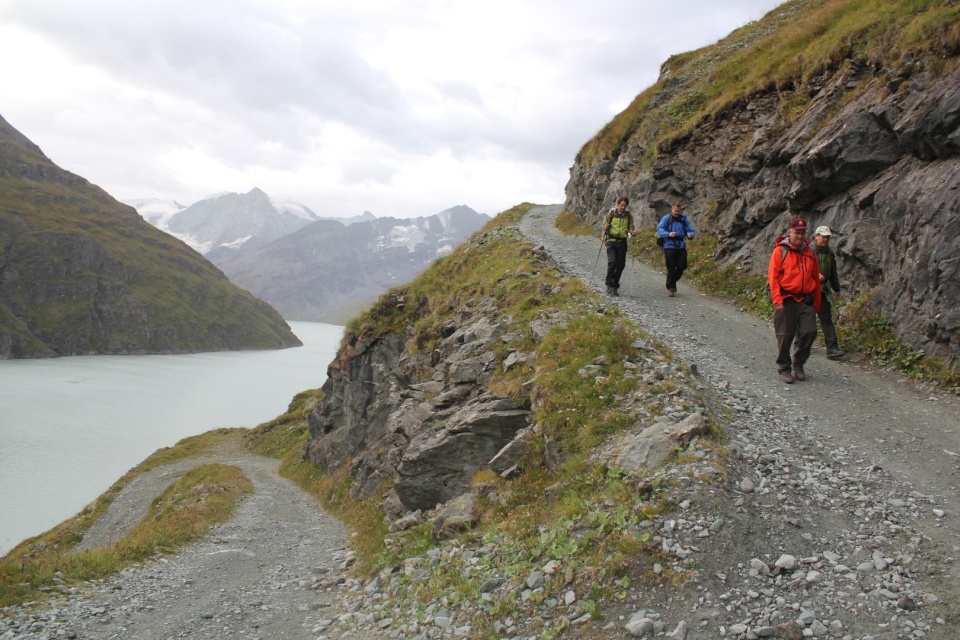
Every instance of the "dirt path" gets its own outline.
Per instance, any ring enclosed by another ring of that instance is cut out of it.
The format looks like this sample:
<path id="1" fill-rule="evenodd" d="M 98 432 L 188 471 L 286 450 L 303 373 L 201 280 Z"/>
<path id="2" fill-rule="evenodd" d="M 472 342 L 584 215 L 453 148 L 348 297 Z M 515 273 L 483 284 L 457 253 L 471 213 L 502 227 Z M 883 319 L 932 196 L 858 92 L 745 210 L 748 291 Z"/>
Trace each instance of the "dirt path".
<path id="1" fill-rule="evenodd" d="M 11 637 L 33 638 L 52 637 L 103 639 L 220 638 L 317 638 L 315 627 L 322 628 L 345 574 L 344 563 L 348 540 L 347 529 L 297 486 L 278 476 L 278 461 L 249 454 L 234 446 L 203 458 L 185 461 L 145 473 L 121 491 L 97 528 L 88 533 L 83 547 L 94 548 L 124 533 L 141 519 L 152 499 L 189 468 L 214 461 L 237 466 L 252 480 L 256 492 L 242 501 L 232 521 L 216 527 L 208 538 L 158 563 L 127 570 L 115 578 L 98 585 L 92 597 L 75 596 L 59 603 L 41 618 L 35 632 L 17 634 Z"/>
<path id="2" fill-rule="evenodd" d="M 664 273 L 630 259 L 622 280 L 621 298 L 607 298 L 673 348 L 684 362 L 696 365 L 702 374 L 748 393 L 750 401 L 788 418 L 798 419 L 830 444 L 849 449 L 887 470 L 913 491 L 938 507 L 924 510 L 922 520 L 912 523 L 941 545 L 945 554 L 960 553 L 960 403 L 955 396 L 916 385 L 893 372 L 877 369 L 860 360 L 830 361 L 819 344 L 805 368 L 810 379 L 787 386 L 779 381 L 775 365 L 775 340 L 771 324 L 741 312 L 730 304 L 705 296 L 681 279 L 677 297 L 666 297 Z M 599 239 L 562 235 L 553 224 L 561 205 L 535 208 L 522 219 L 521 228 L 528 237 L 542 244 L 568 273 L 581 277 L 597 292 L 603 291 L 605 256 L 595 268 Z M 948 561 L 949 575 L 960 588 L 960 566 Z"/>

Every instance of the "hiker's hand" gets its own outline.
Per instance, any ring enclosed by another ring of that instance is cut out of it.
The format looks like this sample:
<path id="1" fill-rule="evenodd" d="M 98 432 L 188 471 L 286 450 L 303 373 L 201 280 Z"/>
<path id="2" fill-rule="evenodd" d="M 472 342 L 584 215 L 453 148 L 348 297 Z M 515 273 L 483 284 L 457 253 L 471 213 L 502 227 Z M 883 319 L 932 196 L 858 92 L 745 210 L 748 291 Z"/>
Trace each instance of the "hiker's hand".
<path id="1" fill-rule="evenodd" d="M 777 304 L 773 305 L 773 308 L 777 311 L 782 311 L 784 307 L 783 303 L 779 303 L 781 304 Z"/>
<path id="2" fill-rule="evenodd" d="M 693 238 L 693 234 L 689 232 L 686 234 L 688 239 L 692 239 Z"/>
<path id="3" fill-rule="evenodd" d="M 673 233 L 672 230 L 669 234 L 669 237 L 673 238 L 676 235 L 674 231 Z"/>

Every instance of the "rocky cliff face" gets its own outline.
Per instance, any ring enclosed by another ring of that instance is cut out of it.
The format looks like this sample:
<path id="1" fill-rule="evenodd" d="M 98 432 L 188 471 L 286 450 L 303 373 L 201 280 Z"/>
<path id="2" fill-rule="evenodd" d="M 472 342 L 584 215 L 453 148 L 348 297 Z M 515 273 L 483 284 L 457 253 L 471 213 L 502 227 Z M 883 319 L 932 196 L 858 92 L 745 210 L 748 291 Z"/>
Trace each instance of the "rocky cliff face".
<path id="1" fill-rule="evenodd" d="M 621 194 L 630 197 L 639 223 L 652 225 L 679 200 L 700 232 L 715 234 L 722 240 L 719 257 L 724 264 L 735 263 L 755 273 L 765 273 L 774 237 L 783 232 L 791 216 L 804 215 L 814 226 L 829 225 L 837 234 L 832 242 L 847 295 L 877 290 L 873 303 L 906 343 L 955 363 L 960 357 L 960 188 L 960 71 L 945 72 L 920 63 L 908 55 L 893 68 L 852 58 L 839 61 L 800 87 L 785 83 L 751 95 L 700 121 L 694 129 L 661 143 L 651 165 L 650 150 L 640 139 L 632 139 L 612 155 L 588 163 L 579 155 L 566 188 L 566 209 L 595 224 Z M 665 104 L 691 79 L 674 76 L 666 65 L 651 105 Z"/>
<path id="2" fill-rule="evenodd" d="M 222 273 L 187 246 L 146 223 L 132 208 L 122 205 L 94 185 L 52 164 L 34 144 L 0 118 L 0 358 L 90 354 L 172 353 L 261 348 L 281 348 L 300 344 L 281 317 L 269 305 L 231 284 Z"/>
<path id="3" fill-rule="evenodd" d="M 334 470 L 348 464 L 356 478 L 350 496 L 371 496 L 382 482 L 388 482 L 393 489 L 387 502 L 387 513 L 395 516 L 407 511 L 428 510 L 466 492 L 473 474 L 483 467 L 528 424 L 529 410 L 510 399 L 484 392 L 483 384 L 495 366 L 502 366 L 493 350 L 493 343 L 511 330 L 508 322 L 498 318 L 493 300 L 486 300 L 448 321 L 442 329 L 443 341 L 431 355 L 403 355 L 407 338 L 398 332 L 371 343 L 361 340 L 341 351 L 328 369 L 328 378 L 323 387 L 325 399 L 309 416 L 310 439 L 305 456 L 323 469 Z M 386 304 L 403 304 L 400 300 L 390 299 Z M 431 371 L 427 379 L 422 381 L 422 371 Z"/>

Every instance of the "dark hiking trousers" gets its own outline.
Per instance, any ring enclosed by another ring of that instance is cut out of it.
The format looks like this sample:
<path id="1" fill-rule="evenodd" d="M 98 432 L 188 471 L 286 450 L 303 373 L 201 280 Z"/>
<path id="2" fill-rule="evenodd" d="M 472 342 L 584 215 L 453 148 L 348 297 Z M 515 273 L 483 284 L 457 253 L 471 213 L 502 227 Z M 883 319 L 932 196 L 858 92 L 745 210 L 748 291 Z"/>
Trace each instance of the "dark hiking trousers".
<path id="1" fill-rule="evenodd" d="M 663 251 L 667 273 L 666 278 L 666 289 L 674 291 L 679 280 L 682 276 L 687 266 L 687 250 L 683 248 L 674 249 L 666 247 Z"/>
<path id="2" fill-rule="evenodd" d="M 627 240 L 608 240 L 606 244 L 607 256 L 608 262 L 605 283 L 609 288 L 619 289 L 621 276 L 626 264 L 627 246 Z"/>
<path id="3" fill-rule="evenodd" d="M 822 330 L 824 337 L 828 355 L 840 351 L 836 330 L 832 320 L 832 308 L 825 295 L 821 301 L 821 307 L 818 313 Z"/>
<path id="4" fill-rule="evenodd" d="M 779 372 L 791 371 L 793 365 L 804 365 L 809 358 L 812 346 L 817 336 L 817 314 L 812 304 L 797 301 L 789 297 L 784 299 L 783 310 L 774 310 L 774 325 L 778 346 L 777 367 Z M 791 344 L 794 350 L 791 358 Z"/>

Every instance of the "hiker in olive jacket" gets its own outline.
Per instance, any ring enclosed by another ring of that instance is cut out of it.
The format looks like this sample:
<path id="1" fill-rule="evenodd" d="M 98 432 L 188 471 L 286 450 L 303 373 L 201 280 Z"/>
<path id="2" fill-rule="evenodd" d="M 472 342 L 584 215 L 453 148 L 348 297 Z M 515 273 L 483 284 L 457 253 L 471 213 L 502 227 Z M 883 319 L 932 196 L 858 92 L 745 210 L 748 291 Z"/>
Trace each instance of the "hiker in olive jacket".
<path id="1" fill-rule="evenodd" d="M 817 334 L 817 312 L 820 308 L 822 295 L 818 262 L 806 237 L 807 225 L 803 218 L 794 218 L 791 222 L 788 236 L 777 237 L 768 265 L 768 281 L 774 312 L 774 324 L 778 347 L 777 366 L 780 379 L 789 384 L 797 380 L 802 381 L 807 379 L 804 368 Z M 791 358 L 791 345 L 794 350 Z"/>
<path id="2" fill-rule="evenodd" d="M 636 234 L 632 215 L 627 208 L 629 202 L 626 197 L 619 197 L 616 203 L 616 207 L 608 212 L 604 220 L 603 231 L 606 241 L 608 265 L 605 281 L 607 293 L 615 296 L 619 296 L 620 279 L 626 263 L 627 247 L 627 240 Z"/>
<path id="3" fill-rule="evenodd" d="M 846 355 L 839 347 L 836 329 L 832 320 L 832 313 L 836 308 L 836 302 L 840 296 L 840 283 L 837 269 L 836 258 L 828 243 L 833 232 L 827 225 L 817 227 L 814 237 L 815 250 L 818 262 L 822 292 L 822 301 L 818 314 L 827 350 L 826 355 L 828 359 L 837 360 Z"/>

